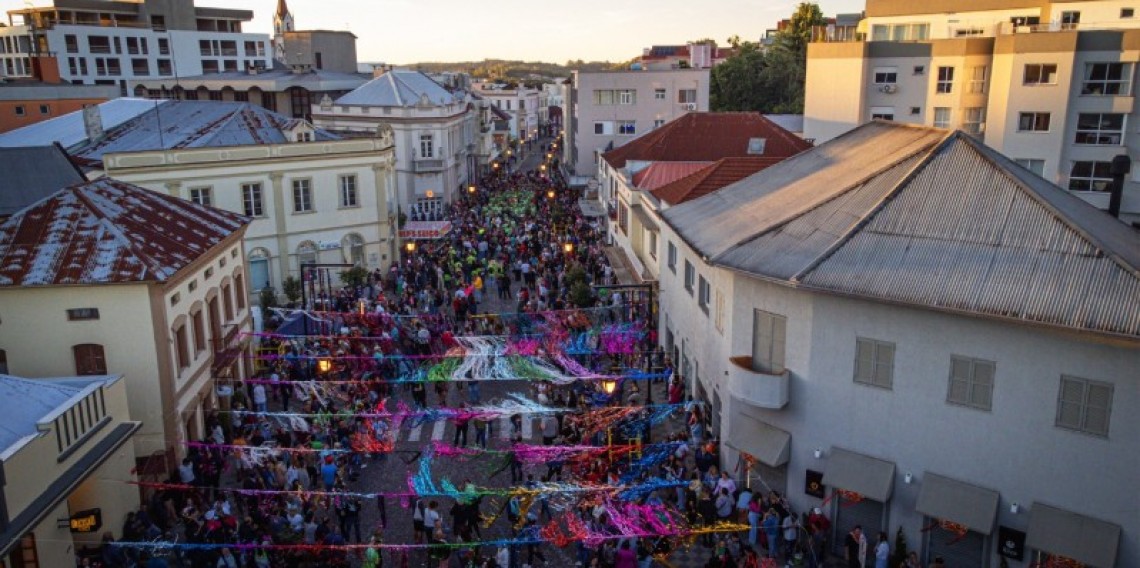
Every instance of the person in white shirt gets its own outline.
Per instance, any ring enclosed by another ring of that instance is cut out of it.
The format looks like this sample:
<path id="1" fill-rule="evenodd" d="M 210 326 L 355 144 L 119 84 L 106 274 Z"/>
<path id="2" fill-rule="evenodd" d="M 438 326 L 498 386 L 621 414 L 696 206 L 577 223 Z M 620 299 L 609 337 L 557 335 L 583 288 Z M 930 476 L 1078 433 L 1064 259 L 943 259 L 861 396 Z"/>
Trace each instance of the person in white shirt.
<path id="1" fill-rule="evenodd" d="M 264 384 L 259 383 L 254 385 L 252 394 L 255 410 L 258 412 L 267 412 L 267 394 Z"/>

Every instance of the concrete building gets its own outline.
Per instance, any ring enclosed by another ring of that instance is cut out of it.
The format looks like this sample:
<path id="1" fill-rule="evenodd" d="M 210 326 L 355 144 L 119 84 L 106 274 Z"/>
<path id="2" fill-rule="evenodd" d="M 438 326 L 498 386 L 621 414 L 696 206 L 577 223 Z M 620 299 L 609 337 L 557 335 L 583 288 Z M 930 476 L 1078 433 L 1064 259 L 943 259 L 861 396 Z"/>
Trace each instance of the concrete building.
<path id="1" fill-rule="evenodd" d="M 566 120 L 562 161 L 571 175 L 596 177 L 601 155 L 688 112 L 709 110 L 709 69 L 679 69 L 657 71 L 573 72 L 566 96 L 563 115 Z"/>
<path id="2" fill-rule="evenodd" d="M 119 88 L 110 86 L 75 85 L 67 83 L 51 83 L 39 81 L 0 82 L 0 133 L 30 125 L 81 109 L 87 106 L 102 103 L 119 96 Z"/>
<path id="3" fill-rule="evenodd" d="M 218 398 L 218 387 L 248 376 L 243 353 L 251 325 L 242 239 L 248 218 L 105 178 L 68 187 L 12 216 L 0 226 L 0 305 L 6 322 L 20 322 L 20 326 L 0 325 L 0 349 L 9 373 L 31 377 L 124 375 L 130 416 L 144 425 L 133 438 L 138 456 L 163 455 L 169 468 L 177 457 L 185 455 L 185 442 L 205 437 L 204 415 L 228 403 Z"/>
<path id="4" fill-rule="evenodd" d="M 139 490 L 133 485 L 135 461 L 131 438 L 142 424 L 130 419 L 125 382 L 121 376 L 27 379 L 0 374 L 0 408 L 6 420 L 0 439 L 0 461 L 4 472 L 1 504 L 4 525 L 0 530 L 0 558 L 6 566 L 76 566 L 84 548 L 97 554 L 102 535 L 108 533 L 119 539 L 126 514 L 138 510 Z"/>
<path id="5" fill-rule="evenodd" d="M 242 24 L 253 19 L 252 11 L 196 7 L 189 0 L 113 0 L 98 2 L 83 0 L 57 0 L 49 7 L 35 7 L 9 11 L 9 26 L 0 28 L 0 44 L 5 45 L 0 60 L 4 75 L 11 77 L 30 77 L 37 68 L 57 67 L 60 78 L 73 83 L 117 86 L 124 97 L 134 80 L 159 79 L 272 67 L 272 51 L 267 34 L 242 33 Z"/>
<path id="6" fill-rule="evenodd" d="M 1130 125 L 1138 117 L 1133 88 L 1140 38 L 1140 23 L 1130 3 L 1113 0 L 1054 2 L 1005 0 L 976 3 L 968 10 L 956 2 L 900 2 L 896 0 L 869 0 L 861 28 L 867 30 L 861 41 L 810 43 L 808 54 L 804 136 L 822 142 L 875 118 L 964 130 L 1044 178 L 1067 189 L 1098 208 L 1108 209 L 1109 164 L 1115 155 L 1137 153 L 1140 137 Z M 1123 196 L 1122 219 L 1133 224 L 1140 221 L 1140 177 L 1130 178 Z"/>
<path id="7" fill-rule="evenodd" d="M 510 115 L 510 135 L 512 139 L 521 142 L 526 142 L 538 138 L 540 134 L 540 128 L 544 121 L 541 118 L 544 106 L 541 102 L 540 91 L 522 86 L 512 89 L 503 83 L 489 82 L 474 82 L 471 90 L 489 101 L 498 108 Z"/>
<path id="8" fill-rule="evenodd" d="M 468 156 L 475 154 L 478 134 L 480 130 L 479 113 L 471 99 L 462 91 L 451 92 L 421 73 L 415 71 L 378 69 L 380 76 L 335 101 L 326 99 L 313 108 L 313 120 L 318 127 L 351 135 L 386 133 L 395 141 L 395 173 L 399 194 L 393 194 L 401 211 L 411 217 L 421 219 L 442 215 L 443 204 L 450 201 L 455 192 L 465 187 L 471 178 Z"/>
<path id="9" fill-rule="evenodd" d="M 942 555 L 950 566 L 992 567 L 1064 560 L 1101 568 L 1140 567 L 1140 501 L 1130 489 L 1140 462 L 1140 416 L 1130 410 L 1140 403 L 1140 235 L 963 133 L 875 121 L 710 194 L 664 210 L 660 241 L 660 337 L 695 396 L 708 402 L 712 433 L 722 439 L 722 465 L 730 472 L 739 462 L 756 487 L 781 491 L 799 512 L 822 506 L 833 522 L 832 544 L 840 555 L 844 536 L 859 523 L 872 541 L 880 530 L 892 536 L 900 527 L 925 564 Z"/>
<path id="10" fill-rule="evenodd" d="M 644 48 L 641 56 L 635 59 L 632 65 L 634 70 L 647 70 L 652 71 L 676 69 L 706 69 L 714 67 L 724 61 L 735 53 L 735 49 L 718 47 L 714 42 L 695 43 L 691 42 L 684 45 L 655 45 L 649 48 Z"/>

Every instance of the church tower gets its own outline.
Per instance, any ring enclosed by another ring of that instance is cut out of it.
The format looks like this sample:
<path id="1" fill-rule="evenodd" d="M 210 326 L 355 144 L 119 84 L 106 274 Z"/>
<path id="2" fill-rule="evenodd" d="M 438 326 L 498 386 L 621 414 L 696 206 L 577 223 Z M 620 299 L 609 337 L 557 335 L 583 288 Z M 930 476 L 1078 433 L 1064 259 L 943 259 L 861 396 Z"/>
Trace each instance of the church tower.
<path id="1" fill-rule="evenodd" d="M 274 28 L 274 55 L 275 59 L 283 63 L 285 62 L 285 48 L 284 33 L 294 31 L 294 19 L 287 6 L 286 0 L 278 0 L 277 7 L 273 22 Z"/>

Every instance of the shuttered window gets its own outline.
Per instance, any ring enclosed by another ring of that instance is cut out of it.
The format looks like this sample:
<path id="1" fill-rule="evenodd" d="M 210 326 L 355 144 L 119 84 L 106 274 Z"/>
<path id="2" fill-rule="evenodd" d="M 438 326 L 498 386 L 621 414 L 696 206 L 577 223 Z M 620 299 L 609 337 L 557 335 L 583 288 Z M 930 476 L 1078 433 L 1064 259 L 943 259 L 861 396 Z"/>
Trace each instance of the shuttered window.
<path id="1" fill-rule="evenodd" d="M 995 362 L 960 356 L 952 356 L 947 402 L 987 411 L 992 410 L 992 397 L 995 369 Z"/>
<path id="2" fill-rule="evenodd" d="M 857 343 L 854 378 L 855 382 L 888 389 L 893 387 L 893 366 L 895 347 L 894 343 L 865 338 L 857 338 Z"/>
<path id="3" fill-rule="evenodd" d="M 784 316 L 754 309 L 753 341 L 752 348 L 752 369 L 757 372 L 768 374 L 782 374 L 785 370 L 786 330 L 786 317 Z"/>
<path id="4" fill-rule="evenodd" d="M 1056 426 L 1099 436 L 1108 436 L 1113 393 L 1113 386 L 1108 383 L 1063 375 L 1060 382 L 1056 420 Z"/>

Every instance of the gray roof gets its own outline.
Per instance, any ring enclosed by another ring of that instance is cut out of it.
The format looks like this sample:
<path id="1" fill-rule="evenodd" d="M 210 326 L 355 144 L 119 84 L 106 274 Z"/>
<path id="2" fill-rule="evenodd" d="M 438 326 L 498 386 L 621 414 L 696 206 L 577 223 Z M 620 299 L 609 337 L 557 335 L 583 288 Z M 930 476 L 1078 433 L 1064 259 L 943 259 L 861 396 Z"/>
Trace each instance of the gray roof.
<path id="1" fill-rule="evenodd" d="M 106 132 L 103 137 L 93 143 L 84 143 L 69 149 L 75 157 L 98 162 L 104 154 L 154 150 L 236 146 L 286 143 L 288 139 L 285 129 L 295 125 L 294 119 L 245 102 L 195 101 L 167 101 Z M 315 141 L 337 140 L 337 136 L 321 129 L 315 129 Z"/>
<path id="2" fill-rule="evenodd" d="M 370 81 L 335 101 L 339 105 L 410 107 L 418 104 L 425 95 L 432 105 L 445 105 L 460 102 L 461 99 L 423 73 L 417 71 L 393 70 Z"/>
<path id="3" fill-rule="evenodd" d="M 782 128 L 791 132 L 802 134 L 804 123 L 804 115 L 800 114 L 765 114 L 764 117 L 775 123 Z"/>
<path id="4" fill-rule="evenodd" d="M 60 380 L 50 379 L 29 379 L 6 375 L 0 375 L 0 413 L 5 417 L 0 423 L 0 453 L 4 452 L 23 439 L 38 432 L 37 423 L 53 412 L 89 385 L 95 383 L 105 382 L 111 378 L 106 376 L 74 378 Z"/>
<path id="5" fill-rule="evenodd" d="M 0 218 L 9 216 L 24 208 L 53 194 L 64 187 L 85 181 L 84 177 L 70 161 L 65 152 L 56 145 L 21 148 L 0 148 Z"/>
<path id="6" fill-rule="evenodd" d="M 77 111 L 0 134 L 0 147 L 46 146 L 59 142 L 64 148 L 69 148 L 86 140 L 82 111 Z M 157 101 L 137 98 L 119 98 L 98 104 L 104 129 L 109 130 L 155 107 Z"/>
<path id="7" fill-rule="evenodd" d="M 236 71 L 206 74 L 196 76 L 162 79 L 141 80 L 135 83 L 148 88 L 163 88 L 170 89 L 177 85 L 187 91 L 191 91 L 203 86 L 214 91 L 227 87 L 242 91 L 255 87 L 265 91 L 281 92 L 293 87 L 300 87 L 315 92 L 352 90 L 364 84 L 372 78 L 371 74 L 349 73 L 315 69 L 304 73 L 294 73 L 291 69 L 273 68 L 253 74 L 243 71 Z"/>
<path id="8" fill-rule="evenodd" d="M 719 191 L 666 210 L 662 216 L 688 244 L 714 264 L 797 287 L 928 308 L 1140 338 L 1140 234 L 960 132 L 873 122 Z"/>

